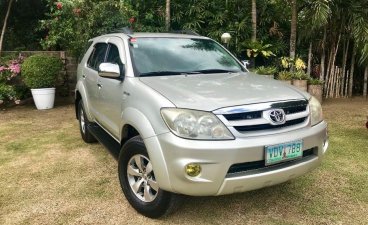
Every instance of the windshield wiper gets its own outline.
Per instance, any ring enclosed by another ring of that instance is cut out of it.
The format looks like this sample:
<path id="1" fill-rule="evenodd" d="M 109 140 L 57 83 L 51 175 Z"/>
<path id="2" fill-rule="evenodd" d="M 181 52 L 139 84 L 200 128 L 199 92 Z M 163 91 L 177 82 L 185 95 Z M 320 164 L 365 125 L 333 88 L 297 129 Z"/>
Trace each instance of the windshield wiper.
<path id="1" fill-rule="evenodd" d="M 227 70 L 223 69 L 204 69 L 206 70 L 202 70 L 190 71 L 193 73 L 201 73 L 205 74 L 214 73 L 233 73 L 238 71 Z"/>
<path id="2" fill-rule="evenodd" d="M 140 75 L 141 77 L 146 76 L 161 76 L 178 75 L 195 74 L 199 74 L 201 72 L 197 71 L 182 72 L 178 71 L 156 71 L 154 72 L 141 73 Z"/>

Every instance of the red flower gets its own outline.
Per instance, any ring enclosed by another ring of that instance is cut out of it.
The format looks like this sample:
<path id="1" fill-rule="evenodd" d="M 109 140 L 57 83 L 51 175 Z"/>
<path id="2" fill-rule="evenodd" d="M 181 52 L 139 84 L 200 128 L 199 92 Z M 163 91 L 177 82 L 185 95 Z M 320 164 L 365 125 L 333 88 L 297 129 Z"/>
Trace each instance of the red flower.
<path id="1" fill-rule="evenodd" d="M 132 16 L 129 20 L 129 23 L 134 23 L 135 22 L 135 18 L 133 17 Z"/>
<path id="2" fill-rule="evenodd" d="M 57 9 L 60 10 L 61 10 L 63 5 L 62 4 L 61 2 L 57 2 L 56 5 Z"/>

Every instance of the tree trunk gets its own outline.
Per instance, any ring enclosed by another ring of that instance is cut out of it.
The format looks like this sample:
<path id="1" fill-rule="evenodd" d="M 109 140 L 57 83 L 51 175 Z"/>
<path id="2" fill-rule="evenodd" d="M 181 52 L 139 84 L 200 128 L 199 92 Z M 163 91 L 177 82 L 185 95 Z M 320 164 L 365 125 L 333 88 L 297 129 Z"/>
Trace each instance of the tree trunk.
<path id="1" fill-rule="evenodd" d="M 13 2 L 13 0 L 10 0 L 8 4 L 7 12 L 5 17 L 0 38 L 0 55 L 1 57 L 2 48 L 5 32 L 7 26 L 7 22 L 10 12 L 11 7 Z"/>
<path id="2" fill-rule="evenodd" d="M 342 87 L 340 91 L 341 95 L 341 96 L 345 97 L 347 93 L 344 90 L 345 86 L 344 84 L 348 81 L 346 77 L 347 77 L 346 68 L 348 53 L 350 41 L 350 39 L 347 39 L 346 42 L 346 44 L 344 44 L 343 56 L 342 69 L 342 83 L 341 88 Z"/>
<path id="3" fill-rule="evenodd" d="M 324 34 L 322 44 L 321 63 L 320 61 L 321 65 L 320 76 L 320 80 L 323 81 L 324 81 L 325 77 L 325 64 L 326 52 L 325 48 L 327 36 L 327 27 L 325 26 L 324 30 Z"/>
<path id="4" fill-rule="evenodd" d="M 344 94 L 345 92 L 345 97 L 348 97 L 348 90 L 349 80 L 350 70 L 347 70 L 346 75 L 345 89 Z"/>
<path id="5" fill-rule="evenodd" d="M 328 98 L 329 90 L 329 85 L 331 78 L 332 80 L 332 75 L 333 73 L 331 72 L 332 68 L 332 61 L 334 49 L 334 45 L 333 43 L 330 51 L 328 55 L 329 55 L 328 60 L 327 66 L 327 70 L 325 78 L 324 89 L 325 93 L 325 97 Z"/>
<path id="6" fill-rule="evenodd" d="M 326 77 L 327 76 L 330 77 L 331 80 L 331 76 L 335 76 L 335 67 L 336 57 L 338 52 L 341 36 L 341 32 L 338 37 L 338 38 L 336 46 L 333 46 L 332 48 L 330 57 L 329 62 L 329 66 Z M 331 81 L 333 81 L 333 82 L 329 82 L 329 86 L 327 86 L 327 90 L 331 93 L 331 88 L 333 94 L 336 83 L 336 79 L 335 79 Z M 330 97 L 334 97 L 331 95 L 330 93 Z"/>
<path id="7" fill-rule="evenodd" d="M 312 75 L 311 74 L 312 62 L 313 53 L 312 55 L 312 49 L 313 45 L 312 47 L 312 42 L 310 42 L 308 55 L 308 59 L 307 72 L 308 76 Z"/>
<path id="8" fill-rule="evenodd" d="M 256 4 L 256 0 L 252 0 L 252 13 L 251 11 L 252 17 L 252 39 L 251 37 L 252 42 L 255 42 L 257 39 L 257 13 Z"/>
<path id="9" fill-rule="evenodd" d="M 366 66 L 365 69 L 364 75 L 363 90 L 363 97 L 367 98 L 367 90 L 368 86 L 367 88 L 368 76 L 368 66 Z"/>
<path id="10" fill-rule="evenodd" d="M 296 51 L 296 44 L 297 26 L 297 1 L 295 0 L 291 0 L 291 8 L 292 12 L 291 25 L 290 44 L 290 57 L 291 59 L 295 59 Z"/>
<path id="11" fill-rule="evenodd" d="M 166 10 L 165 21 L 165 25 L 166 31 L 169 31 L 170 29 L 171 13 L 170 10 L 170 0 L 166 0 Z"/>
<path id="12" fill-rule="evenodd" d="M 353 51 L 351 59 L 350 78 L 349 76 L 349 97 L 351 98 L 353 94 L 353 80 L 354 76 L 355 62 L 356 48 L 354 43 L 353 50 Z"/>

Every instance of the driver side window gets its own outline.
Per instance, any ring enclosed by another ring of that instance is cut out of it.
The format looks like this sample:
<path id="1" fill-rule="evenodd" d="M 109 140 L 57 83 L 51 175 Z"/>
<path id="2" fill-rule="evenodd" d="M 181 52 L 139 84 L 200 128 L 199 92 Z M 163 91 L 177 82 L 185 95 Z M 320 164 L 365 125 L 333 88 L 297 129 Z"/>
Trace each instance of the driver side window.
<path id="1" fill-rule="evenodd" d="M 91 55 L 88 61 L 88 66 L 93 69 L 97 71 L 98 71 L 99 65 L 104 62 L 108 45 L 104 43 L 97 43 L 94 47 L 93 53 Z"/>
<path id="2" fill-rule="evenodd" d="M 110 46 L 108 54 L 106 61 L 108 63 L 118 64 L 120 67 L 122 64 L 119 53 L 118 47 L 112 44 L 110 44 Z"/>

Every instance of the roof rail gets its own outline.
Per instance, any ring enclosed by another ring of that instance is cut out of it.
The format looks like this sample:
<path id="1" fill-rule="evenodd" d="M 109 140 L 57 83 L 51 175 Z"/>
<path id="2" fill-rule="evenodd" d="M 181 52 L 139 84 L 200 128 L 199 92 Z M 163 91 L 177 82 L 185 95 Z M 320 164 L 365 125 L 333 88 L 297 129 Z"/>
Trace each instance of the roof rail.
<path id="1" fill-rule="evenodd" d="M 190 30 L 173 30 L 168 33 L 183 34 L 192 35 L 196 36 L 200 36 L 199 34 L 194 31 Z"/>
<path id="2" fill-rule="evenodd" d="M 124 27 L 122 28 L 116 29 L 111 31 L 110 33 L 123 33 L 129 36 L 130 35 L 132 35 L 134 33 L 133 30 L 128 27 Z"/>

